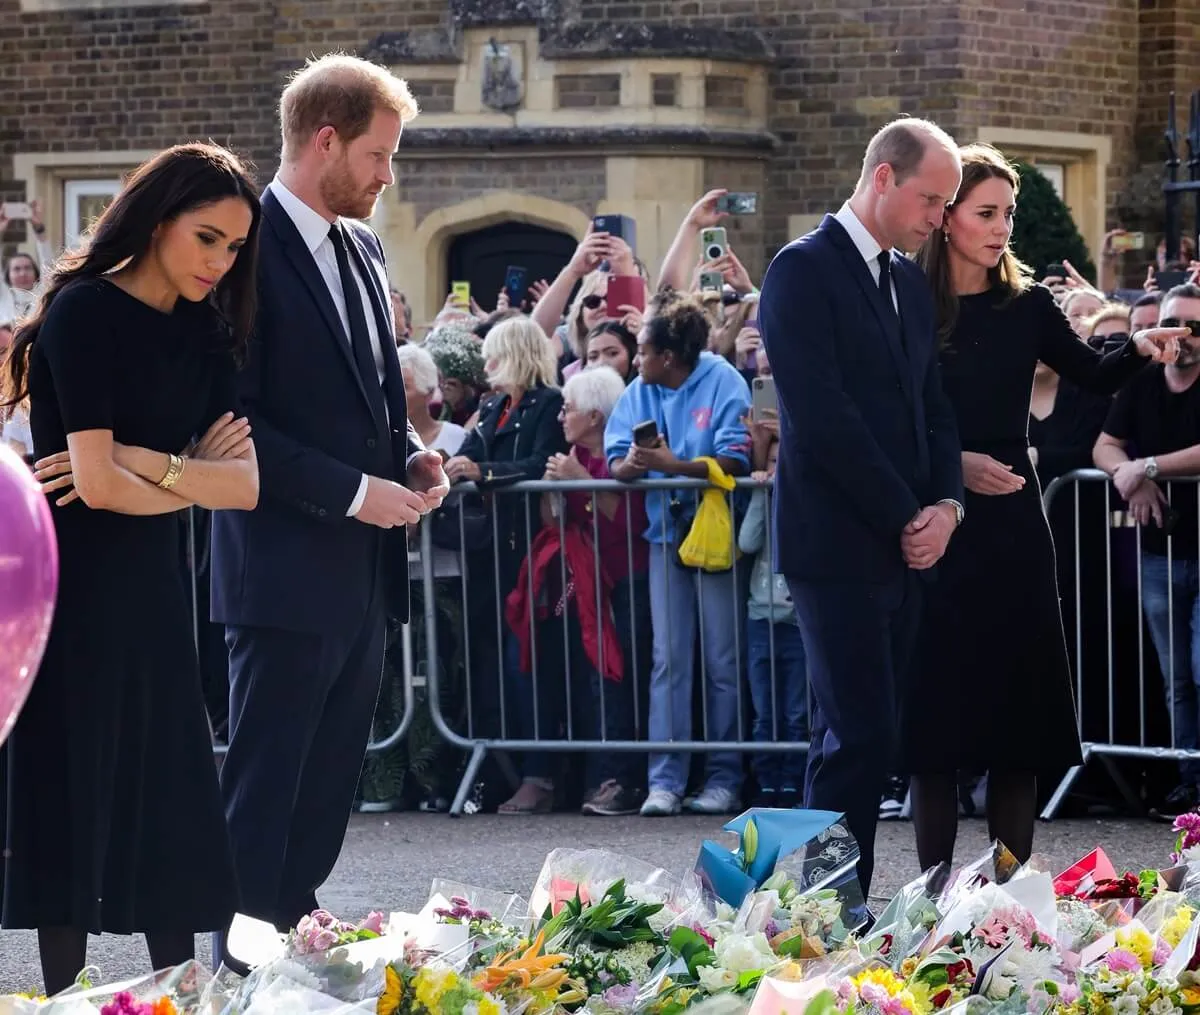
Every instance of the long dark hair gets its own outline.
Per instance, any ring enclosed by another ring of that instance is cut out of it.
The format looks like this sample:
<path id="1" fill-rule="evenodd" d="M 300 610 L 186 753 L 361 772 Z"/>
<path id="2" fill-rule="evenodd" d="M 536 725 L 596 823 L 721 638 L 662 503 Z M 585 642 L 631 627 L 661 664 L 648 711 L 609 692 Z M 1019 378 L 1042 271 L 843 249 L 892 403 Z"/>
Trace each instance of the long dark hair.
<path id="1" fill-rule="evenodd" d="M 628 366 L 626 374 L 623 379 L 627 384 L 639 374 L 635 365 L 637 354 L 637 338 L 619 321 L 604 321 L 592 329 L 587 335 L 582 348 L 582 359 L 586 360 L 588 346 L 593 338 L 606 334 L 611 334 L 621 342 L 627 353 L 628 359 Z"/>
<path id="2" fill-rule="evenodd" d="M 192 143 L 169 148 L 138 167 L 77 248 L 62 255 L 53 268 L 44 291 L 31 315 L 19 324 L 9 356 L 10 398 L 19 402 L 27 393 L 29 354 L 54 300 L 72 282 L 100 277 L 127 263 L 136 264 L 148 253 L 156 229 L 186 213 L 230 197 L 243 199 L 251 210 L 253 223 L 231 269 L 206 300 L 216 310 L 234 355 L 240 359 L 253 326 L 256 310 L 257 244 L 261 213 L 255 185 L 237 156 L 215 144 Z"/>
<path id="3" fill-rule="evenodd" d="M 951 281 L 948 245 L 944 230 L 935 230 L 926 240 L 915 256 L 916 262 L 926 274 L 933 292 L 939 337 L 943 346 L 953 331 L 958 318 L 959 302 Z M 947 215 L 979 185 L 987 179 L 997 178 L 1011 184 L 1015 199 L 1019 193 L 1020 179 L 1015 167 L 993 146 L 981 142 L 963 147 L 960 151 L 963 172 L 961 185 L 954 200 L 947 208 Z M 1032 282 L 1032 270 L 1018 259 L 1010 247 L 1006 247 L 997 266 L 988 270 L 989 283 L 993 289 L 1003 289 L 1005 302 L 1025 291 Z"/>

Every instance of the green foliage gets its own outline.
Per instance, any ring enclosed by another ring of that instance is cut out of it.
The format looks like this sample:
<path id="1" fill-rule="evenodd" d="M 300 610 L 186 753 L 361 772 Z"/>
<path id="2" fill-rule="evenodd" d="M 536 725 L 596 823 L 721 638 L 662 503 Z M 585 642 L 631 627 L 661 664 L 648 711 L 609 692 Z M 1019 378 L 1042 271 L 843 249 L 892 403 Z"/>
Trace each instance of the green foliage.
<path id="1" fill-rule="evenodd" d="M 1094 283 L 1096 279 L 1096 271 L 1083 238 L 1066 205 L 1058 195 L 1050 181 L 1038 169 L 1023 163 L 1017 163 L 1021 184 L 1011 243 L 1016 256 L 1030 266 L 1038 279 L 1044 277 L 1048 265 L 1068 260 L 1081 274 Z"/>
<path id="2" fill-rule="evenodd" d="M 607 890 L 601 900 L 593 905 L 584 905 L 577 890 L 575 897 L 565 903 L 557 915 L 552 917 L 549 906 L 542 917 L 548 921 L 543 928 L 548 949 L 551 941 L 555 949 L 572 950 L 583 944 L 595 949 L 620 949 L 638 942 L 661 942 L 661 935 L 650 926 L 649 919 L 663 908 L 662 903 L 641 903 L 627 897 L 624 880 L 618 880 Z"/>

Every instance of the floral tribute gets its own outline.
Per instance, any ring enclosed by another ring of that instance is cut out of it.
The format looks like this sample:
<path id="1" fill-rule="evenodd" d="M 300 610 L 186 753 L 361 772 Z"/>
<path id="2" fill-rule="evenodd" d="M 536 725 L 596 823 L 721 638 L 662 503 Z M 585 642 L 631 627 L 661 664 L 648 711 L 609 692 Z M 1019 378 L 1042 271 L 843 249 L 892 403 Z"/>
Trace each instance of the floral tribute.
<path id="1" fill-rule="evenodd" d="M 355 924 L 318 909 L 281 937 L 268 927 L 268 952 L 243 979 L 224 967 L 213 974 L 194 964 L 110 988 L 94 986 L 94 970 L 57 998 L 12 995 L 0 999 L 0 1014 L 141 1015 L 570 1015 L 1032 1015 L 1200 1015 L 1200 813 L 1179 817 L 1167 868 L 1119 872 L 1100 848 L 1056 874 L 1033 862 L 1021 866 L 1000 843 L 959 870 L 935 869 L 903 888 L 866 930 L 866 911 L 851 872 L 859 854 L 838 814 L 751 810 L 726 826 L 736 844 L 704 843 L 694 870 L 682 877 L 627 857 L 593 849 L 552 851 L 529 898 L 437 881 L 421 913 L 373 913 Z"/>

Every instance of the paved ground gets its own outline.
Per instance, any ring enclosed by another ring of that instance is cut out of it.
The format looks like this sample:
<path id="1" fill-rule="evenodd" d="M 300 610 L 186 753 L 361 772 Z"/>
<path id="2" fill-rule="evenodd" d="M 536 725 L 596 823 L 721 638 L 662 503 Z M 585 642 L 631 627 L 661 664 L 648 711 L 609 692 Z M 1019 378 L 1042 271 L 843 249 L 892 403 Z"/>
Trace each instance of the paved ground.
<path id="1" fill-rule="evenodd" d="M 324 906 L 347 918 L 359 918 L 375 907 L 387 911 L 421 908 L 432 879 L 438 876 L 528 894 L 547 851 L 558 846 L 609 848 L 682 873 L 693 864 L 701 839 L 718 835 L 721 821 L 690 817 L 656 820 L 633 818 L 607 820 L 566 815 L 520 818 L 485 816 L 452 819 L 434 814 L 357 815 L 352 821 L 341 860 L 320 900 Z M 1141 821 L 1087 819 L 1039 824 L 1036 848 L 1052 865 L 1065 866 L 1095 845 L 1104 845 L 1117 865 L 1132 868 L 1164 864 L 1171 837 L 1167 826 Z M 909 823 L 881 825 L 874 893 L 885 896 L 916 875 L 916 855 Z M 34 933 L 0 932 L 0 992 L 32 989 L 41 982 Z M 89 958 L 110 981 L 145 971 L 148 961 L 141 939 L 109 937 L 93 939 Z M 987 847 L 983 822 L 974 820 L 962 823 L 959 856 L 976 855 Z M 207 962 L 209 942 L 202 938 L 198 957 Z"/>

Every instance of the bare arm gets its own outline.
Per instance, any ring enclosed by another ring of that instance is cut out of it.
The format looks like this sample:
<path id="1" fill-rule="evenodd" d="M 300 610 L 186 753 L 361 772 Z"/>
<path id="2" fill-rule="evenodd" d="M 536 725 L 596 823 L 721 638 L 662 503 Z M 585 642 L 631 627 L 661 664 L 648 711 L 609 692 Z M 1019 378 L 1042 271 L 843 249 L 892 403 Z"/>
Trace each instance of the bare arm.
<path id="1" fill-rule="evenodd" d="M 248 457 L 213 460 L 189 458 L 182 473 L 170 492 L 187 501 L 210 510 L 251 510 L 257 505 L 259 488 L 257 460 L 251 443 Z M 169 454 L 138 447 L 118 446 L 114 455 L 116 464 L 148 482 L 156 483 L 165 475 L 170 463 Z"/>
<path id="2" fill-rule="evenodd" d="M 597 267 L 602 260 L 612 257 L 612 242 L 608 234 L 593 234 L 591 224 L 570 260 L 535 305 L 531 317 L 552 340 L 573 289 L 578 282 Z M 562 351 L 560 347 L 555 353 L 561 356 Z"/>
<path id="3" fill-rule="evenodd" d="M 148 516 L 171 513 L 189 507 L 191 502 L 169 490 L 163 490 L 115 462 L 112 430 L 89 430 L 71 433 L 67 437 L 72 479 L 78 495 L 89 508 L 123 514 Z"/>
<path id="4" fill-rule="evenodd" d="M 1096 466 L 1111 476 L 1121 464 L 1131 461 L 1126 451 L 1127 441 L 1116 438 L 1102 431 L 1093 449 L 1093 460 Z"/>
<path id="5" fill-rule="evenodd" d="M 704 195 L 692 208 L 682 222 L 663 261 L 659 276 L 659 287 L 683 291 L 690 290 L 693 271 L 699 259 L 699 236 L 702 229 L 717 226 L 726 214 L 716 210 L 716 201 L 727 192 L 723 190 L 713 190 Z"/>

